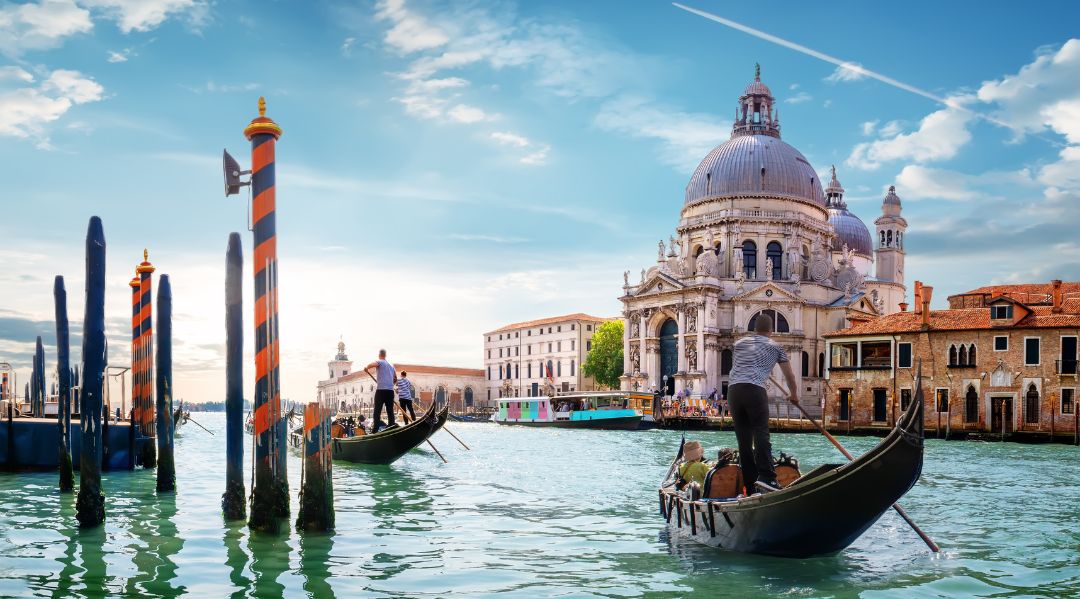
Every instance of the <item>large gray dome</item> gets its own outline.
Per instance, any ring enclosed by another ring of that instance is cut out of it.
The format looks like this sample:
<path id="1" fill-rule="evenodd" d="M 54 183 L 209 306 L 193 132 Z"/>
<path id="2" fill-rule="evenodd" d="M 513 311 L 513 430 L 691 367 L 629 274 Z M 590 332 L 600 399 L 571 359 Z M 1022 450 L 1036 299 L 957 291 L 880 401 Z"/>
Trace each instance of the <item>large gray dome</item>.
<path id="1" fill-rule="evenodd" d="M 712 150 L 699 165 L 686 188 L 685 199 L 686 205 L 709 198 L 755 195 L 779 196 L 807 201 L 821 206 L 825 206 L 825 198 L 815 170 L 798 150 L 776 137 L 750 134 L 737 136 Z"/>
<path id="2" fill-rule="evenodd" d="M 845 203 L 838 206 L 829 206 L 829 221 L 838 237 L 835 249 L 839 250 L 842 244 L 846 244 L 851 251 L 869 257 L 873 257 L 873 240 L 865 224 L 854 214 L 848 210 Z"/>

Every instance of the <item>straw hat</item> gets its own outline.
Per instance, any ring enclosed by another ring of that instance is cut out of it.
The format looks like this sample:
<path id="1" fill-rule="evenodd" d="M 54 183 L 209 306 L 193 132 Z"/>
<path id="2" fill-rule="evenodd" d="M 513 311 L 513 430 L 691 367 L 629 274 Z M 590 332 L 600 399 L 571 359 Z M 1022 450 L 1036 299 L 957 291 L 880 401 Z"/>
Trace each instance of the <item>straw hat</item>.
<path id="1" fill-rule="evenodd" d="M 697 441 L 686 441 L 684 448 L 684 456 L 687 461 L 700 460 L 704 454 L 703 446 Z"/>

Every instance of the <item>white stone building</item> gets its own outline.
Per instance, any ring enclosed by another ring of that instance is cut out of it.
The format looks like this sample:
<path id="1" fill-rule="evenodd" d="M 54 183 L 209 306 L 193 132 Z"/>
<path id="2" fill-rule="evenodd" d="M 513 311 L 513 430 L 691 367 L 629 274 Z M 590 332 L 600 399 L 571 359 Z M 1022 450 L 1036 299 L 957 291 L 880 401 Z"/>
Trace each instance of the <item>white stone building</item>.
<path id="1" fill-rule="evenodd" d="M 417 391 L 421 402 L 425 405 L 433 399 L 440 403 L 449 402 L 453 412 L 464 412 L 481 404 L 481 393 L 485 387 L 484 372 L 480 369 L 393 363 L 398 373 L 405 372 Z M 338 351 L 333 360 L 328 362 L 329 378 L 318 382 L 318 399 L 328 398 L 332 405 L 339 409 L 343 401 L 350 410 L 358 409 L 365 412 L 371 412 L 373 405 L 375 386 L 374 380 L 361 370 L 353 371 L 353 363 L 346 355 L 344 342 L 338 342 Z"/>
<path id="2" fill-rule="evenodd" d="M 579 367 L 591 349 L 591 339 L 596 327 L 609 319 L 577 313 L 568 315 L 510 324 L 484 334 L 484 373 L 486 385 L 485 405 L 492 405 L 498 397 L 525 397 L 552 394 L 556 391 L 586 391 L 595 389 L 593 378 L 582 375 Z"/>
<path id="3" fill-rule="evenodd" d="M 725 394 L 734 341 L 752 327 L 757 314 L 766 313 L 776 322 L 778 342 L 787 348 L 800 383 L 800 396 L 820 399 L 826 345 L 822 335 L 850 326 L 851 322 L 897 311 L 905 298 L 903 238 L 907 224 L 901 215 L 901 202 L 892 186 L 884 199 L 875 237 L 847 207 L 834 169 L 824 191 L 817 172 L 799 151 L 781 140 L 779 118 L 774 98 L 758 73 L 739 99 L 731 138 L 711 151 L 701 162 L 688 183 L 675 236 L 659 242 L 656 264 L 641 269 L 640 280 L 631 284 L 629 271 L 625 272 L 622 300 L 625 329 L 623 390 L 661 388 L 672 394 L 685 389 L 695 396 L 706 396 L 714 389 Z"/>

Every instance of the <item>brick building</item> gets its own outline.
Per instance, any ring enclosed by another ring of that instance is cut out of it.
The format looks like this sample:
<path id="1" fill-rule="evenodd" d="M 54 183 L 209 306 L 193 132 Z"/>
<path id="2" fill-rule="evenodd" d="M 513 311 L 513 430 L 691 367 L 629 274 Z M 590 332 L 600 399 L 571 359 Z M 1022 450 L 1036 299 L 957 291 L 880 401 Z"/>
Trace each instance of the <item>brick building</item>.
<path id="1" fill-rule="evenodd" d="M 988 286 L 949 297 L 949 310 L 929 310 L 932 288 L 915 282 L 915 309 L 863 321 L 853 321 L 850 327 L 826 335 L 828 356 L 826 420 L 833 428 L 891 426 L 913 396 L 914 378 L 921 360 L 924 383 L 926 428 L 930 434 L 982 432 L 1072 436 L 1077 429 L 1077 341 L 1080 336 L 1080 283 L 1064 283 L 1056 280 L 1046 284 Z"/>

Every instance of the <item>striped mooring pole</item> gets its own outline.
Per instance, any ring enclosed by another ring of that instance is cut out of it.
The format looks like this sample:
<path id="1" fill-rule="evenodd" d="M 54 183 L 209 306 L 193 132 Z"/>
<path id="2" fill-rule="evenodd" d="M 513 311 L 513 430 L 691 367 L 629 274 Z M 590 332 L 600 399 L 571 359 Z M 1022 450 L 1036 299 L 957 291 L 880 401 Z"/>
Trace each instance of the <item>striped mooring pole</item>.
<path id="1" fill-rule="evenodd" d="M 137 271 L 129 283 L 132 291 L 132 316 L 131 321 L 132 331 L 130 371 L 131 381 L 131 392 L 132 404 L 130 413 L 131 417 L 131 429 L 136 438 L 142 434 L 138 429 L 142 419 L 140 376 L 140 355 L 139 350 L 141 317 L 140 280 Z M 137 456 L 132 455 L 129 461 Z M 136 457 L 141 461 L 141 456 Z"/>
<path id="2" fill-rule="evenodd" d="M 304 413 L 304 432 L 302 472 L 301 479 L 300 506 L 296 524 L 297 530 L 312 531 L 328 531 L 334 528 L 335 518 L 333 498 L 330 422 L 330 410 L 320 402 L 311 402 L 306 405 Z"/>
<path id="3" fill-rule="evenodd" d="M 226 318 L 226 489 L 221 501 L 225 520 L 238 520 L 246 517 L 246 494 L 243 477 L 244 436 L 243 427 L 244 402 L 243 397 L 243 348 L 242 247 L 240 233 L 229 234 L 226 261 Z"/>
<path id="4" fill-rule="evenodd" d="M 283 130 L 266 115 L 265 98 L 259 97 L 259 115 L 245 127 L 244 134 L 252 146 L 251 186 L 254 245 L 253 265 L 254 269 L 255 380 L 254 406 L 255 446 L 255 477 L 249 523 L 252 528 L 277 531 L 276 519 L 289 515 L 288 481 L 282 446 L 280 442 L 281 412 L 278 328 L 278 293 L 276 243 L 275 148 Z"/>
<path id="5" fill-rule="evenodd" d="M 57 275 L 54 281 L 54 296 L 57 351 L 57 376 L 59 381 L 57 418 L 58 422 L 58 440 L 59 488 L 62 493 L 72 492 L 74 488 L 73 468 L 70 447 L 71 390 L 70 349 L 69 324 L 67 310 L 67 299 L 65 285 L 63 276 Z"/>
<path id="6" fill-rule="evenodd" d="M 135 268 L 139 279 L 139 338 L 140 390 L 139 401 L 141 408 L 140 430 L 145 437 L 153 438 L 155 434 L 154 428 L 153 373 L 153 337 L 152 314 L 152 274 L 156 269 L 148 260 L 148 251 L 144 248 L 144 261 Z M 156 449 L 153 442 L 144 442 L 141 452 L 141 463 L 146 469 L 156 466 Z"/>
<path id="7" fill-rule="evenodd" d="M 82 356 L 83 362 L 80 392 L 81 445 L 80 462 L 80 485 L 76 505 L 76 516 L 82 528 L 89 528 L 99 526 L 105 518 L 104 497 L 101 487 L 102 433 L 102 395 L 107 354 L 105 331 L 105 261 L 106 247 L 102 223 L 99 217 L 94 216 L 90 220 L 86 242 L 86 295 L 84 319 Z"/>
<path id="8" fill-rule="evenodd" d="M 157 493 L 175 492 L 175 467 L 173 447 L 174 437 L 174 427 L 172 401 L 172 300 L 170 279 L 166 273 L 159 276 L 156 351 L 156 396 L 157 444 L 158 456 L 156 473 L 157 477 Z"/>

